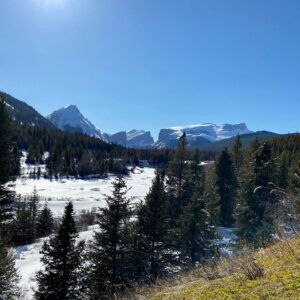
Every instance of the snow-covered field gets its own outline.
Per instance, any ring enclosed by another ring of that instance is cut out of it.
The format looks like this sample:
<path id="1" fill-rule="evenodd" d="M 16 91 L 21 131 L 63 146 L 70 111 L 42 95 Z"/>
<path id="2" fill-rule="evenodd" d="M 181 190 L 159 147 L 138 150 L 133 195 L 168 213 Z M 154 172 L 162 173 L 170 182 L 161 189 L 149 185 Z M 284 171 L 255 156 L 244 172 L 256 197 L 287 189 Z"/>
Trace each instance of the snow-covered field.
<path id="1" fill-rule="evenodd" d="M 21 177 L 14 182 L 14 188 L 17 194 L 24 196 L 30 196 L 35 188 L 41 198 L 41 204 L 47 202 L 48 206 L 52 211 L 55 216 L 62 216 L 65 205 L 70 199 L 73 203 L 75 212 L 79 213 L 84 210 L 86 211 L 95 209 L 106 205 L 105 199 L 106 195 L 110 195 L 112 191 L 112 183 L 115 179 L 115 176 L 108 176 L 107 178 L 86 180 L 78 179 L 71 179 L 51 180 L 43 178 L 43 176 L 39 179 L 31 179 L 29 174 L 40 168 L 42 175 L 47 171 L 45 165 L 34 165 L 26 164 L 27 153 L 23 151 L 23 156 L 21 159 Z M 36 272 L 41 269 L 42 265 L 40 261 L 41 256 L 40 251 L 45 239 L 40 239 L 38 242 L 28 245 L 17 247 L 16 252 L 16 266 L 21 277 L 19 285 L 22 293 L 21 299 L 30 300 L 33 298 L 33 290 L 36 286 L 35 277 Z M 127 184 L 128 191 L 127 197 L 132 199 L 133 203 L 144 199 L 150 188 L 155 174 L 155 170 L 151 168 L 134 168 L 136 169 L 124 178 Z M 90 226 L 88 231 L 79 232 L 79 240 L 89 240 L 92 238 L 95 226 Z"/>
<path id="2" fill-rule="evenodd" d="M 16 266 L 19 270 L 21 277 L 19 284 L 21 295 L 21 299 L 25 300 L 29 300 L 33 299 L 34 290 L 36 287 L 35 275 L 37 271 L 38 271 L 42 268 L 42 264 L 40 260 L 42 255 L 39 253 L 44 242 L 48 238 L 44 238 L 39 240 L 39 241 L 29 245 L 17 247 L 16 252 Z M 94 232 L 98 225 L 89 226 L 89 230 L 81 232 L 80 231 L 78 241 L 83 240 L 88 241 L 92 239 Z"/>
<path id="3" fill-rule="evenodd" d="M 72 200 L 74 205 L 74 210 L 78 213 L 83 210 L 91 210 L 105 205 L 105 196 L 112 193 L 112 183 L 116 177 L 110 176 L 105 179 L 79 180 L 71 179 L 55 180 L 51 181 L 43 178 L 35 180 L 25 176 L 16 180 L 15 187 L 16 193 L 24 196 L 32 194 L 35 187 L 39 195 L 43 198 L 42 203 L 47 200 L 48 206 L 52 211 L 55 216 L 61 216 L 64 211 L 64 207 L 67 201 Z M 22 293 L 21 299 L 28 300 L 32 299 L 33 293 L 33 289 L 36 285 L 34 277 L 36 272 L 42 267 L 40 260 L 41 256 L 39 252 L 45 239 L 42 239 L 37 242 L 26 246 L 21 246 L 16 249 L 16 266 L 19 270 L 21 278 L 19 285 Z M 127 195 L 134 203 L 143 199 L 150 189 L 155 170 L 151 168 L 136 168 L 134 172 L 125 177 L 126 182 L 129 190 Z M 88 231 L 80 232 L 79 239 L 90 240 L 93 234 L 94 227 L 90 226 Z"/>
<path id="4" fill-rule="evenodd" d="M 103 207 L 105 204 L 105 196 L 111 194 L 112 188 L 112 183 L 115 179 L 114 175 L 107 178 L 86 180 L 78 179 L 73 179 L 51 180 L 42 178 L 38 180 L 29 178 L 24 176 L 25 177 L 18 178 L 15 183 L 15 191 L 22 196 L 31 195 L 35 187 L 42 199 L 41 204 L 46 201 L 48 202 L 48 206 L 52 211 L 55 216 L 61 216 L 66 202 L 72 200 L 74 205 L 74 209 L 77 213 L 83 210 L 91 210 L 94 208 Z M 124 178 L 126 181 L 128 189 L 127 197 L 132 199 L 133 202 L 137 202 L 143 199 L 149 191 L 155 171 L 153 168 L 136 168 L 132 174 L 132 172 Z"/>

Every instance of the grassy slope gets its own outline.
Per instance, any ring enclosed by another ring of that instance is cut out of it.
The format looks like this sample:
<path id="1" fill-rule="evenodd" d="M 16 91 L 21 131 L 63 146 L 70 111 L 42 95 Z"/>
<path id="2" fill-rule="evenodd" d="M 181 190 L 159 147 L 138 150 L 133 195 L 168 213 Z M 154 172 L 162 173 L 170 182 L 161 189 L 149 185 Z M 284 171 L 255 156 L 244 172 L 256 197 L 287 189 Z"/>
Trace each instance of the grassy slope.
<path id="1" fill-rule="evenodd" d="M 210 280 L 202 279 L 195 280 L 192 282 L 183 283 L 177 286 L 165 288 L 162 292 L 159 292 L 154 295 L 150 296 L 150 300 L 182 299 L 186 300 L 193 299 L 269 299 L 300 299 L 300 238 L 291 240 L 280 242 L 266 249 L 257 252 L 253 257 L 253 261 L 261 267 L 264 272 L 263 276 L 253 280 L 248 279 L 244 274 L 245 270 L 244 266 L 248 264 L 249 258 L 240 258 L 238 264 L 235 260 L 232 265 L 239 265 L 239 267 L 217 279 Z M 224 262 L 219 268 L 225 268 Z"/>

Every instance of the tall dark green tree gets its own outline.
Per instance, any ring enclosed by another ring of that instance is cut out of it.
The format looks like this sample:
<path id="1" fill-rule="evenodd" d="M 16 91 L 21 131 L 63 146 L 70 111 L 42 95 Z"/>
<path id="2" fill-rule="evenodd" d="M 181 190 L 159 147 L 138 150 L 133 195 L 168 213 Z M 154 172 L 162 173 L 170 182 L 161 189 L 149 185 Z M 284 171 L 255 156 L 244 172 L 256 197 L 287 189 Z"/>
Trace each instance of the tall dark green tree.
<path id="1" fill-rule="evenodd" d="M 228 227 L 234 225 L 234 215 L 233 217 L 236 202 L 237 184 L 237 179 L 235 174 L 231 157 L 226 148 L 221 151 L 221 153 L 217 160 L 215 165 L 216 185 L 217 193 L 219 197 L 220 219 L 220 225 Z"/>
<path id="2" fill-rule="evenodd" d="M 43 208 L 39 213 L 37 217 L 36 225 L 36 229 L 37 237 L 44 237 L 49 235 L 52 233 L 54 224 L 53 216 L 51 211 L 46 204 Z"/>
<path id="3" fill-rule="evenodd" d="M 12 239 L 14 243 L 18 245 L 22 244 L 26 244 L 32 242 L 37 236 L 37 218 L 38 212 L 39 196 L 35 187 L 33 193 L 27 201 L 19 201 L 13 220 L 13 235 Z"/>
<path id="4" fill-rule="evenodd" d="M 237 168 L 236 169 L 238 173 L 242 165 L 243 161 L 243 146 L 241 140 L 240 135 L 238 135 L 232 147 L 231 153 L 231 157 L 235 168 Z"/>
<path id="5" fill-rule="evenodd" d="M 187 140 L 186 135 L 184 132 L 183 134 L 179 139 L 177 145 L 176 150 L 170 162 L 168 170 L 168 174 L 170 178 L 170 182 L 174 187 L 174 191 L 178 197 L 181 194 L 184 180 L 186 171 L 187 149 Z"/>
<path id="6" fill-rule="evenodd" d="M 83 295 L 83 290 L 82 281 L 83 275 L 82 262 L 82 254 L 84 247 L 84 242 L 79 242 L 76 246 L 76 238 L 78 237 L 73 216 L 73 206 L 71 202 L 66 205 L 62 221 L 57 231 L 51 239 L 45 242 L 41 251 L 43 255 L 41 260 L 45 267 L 44 270 L 38 272 L 36 277 L 37 281 L 37 289 L 35 293 L 35 298 L 42 300 L 46 299 L 57 300 L 82 299 Z"/>
<path id="7" fill-rule="evenodd" d="M 197 263 L 202 263 L 217 254 L 217 248 L 214 242 L 216 235 L 216 231 L 215 227 L 211 225 L 209 214 L 205 207 L 203 199 L 199 198 L 195 195 L 188 204 L 184 207 L 183 211 L 178 220 L 177 234 L 178 244 L 180 251 L 180 263 L 187 266 L 194 265 Z"/>
<path id="8" fill-rule="evenodd" d="M 90 299 L 111 299 L 116 296 L 124 290 L 126 286 L 130 285 L 132 279 L 130 275 L 129 257 L 131 257 L 130 251 L 128 251 L 129 237 L 130 228 L 129 223 L 131 215 L 130 202 L 126 197 L 127 189 L 124 179 L 119 175 L 113 185 L 113 192 L 112 196 L 107 196 L 106 201 L 107 207 L 100 209 L 100 213 L 98 217 L 98 222 L 100 230 L 95 233 L 95 239 L 91 246 L 90 258 L 91 262 L 88 273 L 88 291 Z"/>
<path id="9" fill-rule="evenodd" d="M 205 206 L 209 213 L 211 219 L 211 223 L 216 225 L 220 225 L 220 196 L 217 190 L 216 184 L 215 173 L 214 168 L 210 167 L 206 169 L 205 176 L 205 187 L 204 192 Z"/>
<path id="10" fill-rule="evenodd" d="M 218 253 L 213 241 L 216 237 L 215 228 L 211 223 L 211 217 L 205 206 L 205 174 L 202 165 L 201 167 L 198 153 L 196 152 L 190 166 L 189 176 L 184 186 L 185 193 L 188 198 L 188 201 L 178 219 L 176 229 L 177 236 L 176 234 L 177 245 L 180 251 L 180 263 L 188 266 L 203 262 Z"/>
<path id="11" fill-rule="evenodd" d="M 5 103 L 0 99 L 0 154 L 0 222 L 2 225 L 0 228 L 2 237 L 6 231 L 4 224 L 8 224 L 8 220 L 12 218 L 12 203 L 14 199 L 14 193 L 4 185 L 12 179 L 11 174 L 11 167 L 13 163 L 13 158 L 12 153 L 13 147 L 11 139 L 11 123 L 10 118 L 7 112 Z"/>
<path id="12" fill-rule="evenodd" d="M 35 186 L 32 194 L 29 200 L 29 207 L 31 218 L 31 222 L 32 232 L 33 236 L 36 236 L 36 226 L 38 213 L 39 205 L 39 195 L 38 195 L 36 187 Z"/>
<path id="13" fill-rule="evenodd" d="M 172 258 L 170 247 L 170 242 L 168 234 L 170 223 L 168 212 L 168 205 L 166 191 L 165 193 L 164 179 L 161 174 L 157 173 L 149 193 L 146 197 L 144 204 L 139 207 L 137 215 L 137 224 L 139 237 L 141 245 L 136 255 L 142 255 L 143 272 L 143 276 L 147 277 L 154 283 L 158 276 L 162 276 L 165 275 L 167 269 L 170 265 Z"/>
<path id="14" fill-rule="evenodd" d="M 277 194 L 272 192 L 272 183 L 274 183 L 277 175 L 276 165 L 273 160 L 270 146 L 266 141 L 258 147 L 254 147 L 250 148 L 249 158 L 251 157 L 246 165 L 242 175 L 240 196 L 239 203 L 237 207 L 237 232 L 241 240 L 255 247 L 259 247 L 268 243 L 275 232 L 276 220 L 276 216 L 278 213 L 278 199 Z"/>
<path id="15" fill-rule="evenodd" d="M 168 167 L 167 174 L 167 184 L 168 196 L 170 204 L 170 213 L 173 224 L 178 217 L 186 203 L 187 198 L 183 194 L 183 189 L 187 175 L 188 166 L 187 161 L 187 140 L 186 135 L 185 133 L 179 138 L 177 146 L 172 158 Z"/>
<path id="16" fill-rule="evenodd" d="M 15 267 L 14 255 L 13 255 L 12 251 L 10 251 L 5 242 L 1 239 L 0 240 L 0 299 L 17 299 L 17 296 L 19 296 L 19 291 L 17 285 L 19 279 L 19 275 L 17 270 Z"/>
<path id="17" fill-rule="evenodd" d="M 11 171 L 12 157 L 11 153 L 12 149 L 10 120 L 6 108 L 4 101 L 0 98 L 0 298 L 5 298 L 10 299 L 17 294 L 16 284 L 18 280 L 18 275 L 15 267 L 13 255 L 9 252 L 9 246 L 7 241 L 10 239 L 9 233 L 11 232 L 10 228 L 13 215 L 12 210 L 12 205 L 14 198 L 14 193 L 4 185 L 11 179 Z"/>
<path id="18" fill-rule="evenodd" d="M 35 238 L 35 234 L 33 225 L 31 212 L 27 204 L 23 203 L 20 203 L 19 206 L 16 211 L 13 222 L 13 233 L 12 240 L 14 244 L 18 245 L 31 243 L 34 239 Z"/>

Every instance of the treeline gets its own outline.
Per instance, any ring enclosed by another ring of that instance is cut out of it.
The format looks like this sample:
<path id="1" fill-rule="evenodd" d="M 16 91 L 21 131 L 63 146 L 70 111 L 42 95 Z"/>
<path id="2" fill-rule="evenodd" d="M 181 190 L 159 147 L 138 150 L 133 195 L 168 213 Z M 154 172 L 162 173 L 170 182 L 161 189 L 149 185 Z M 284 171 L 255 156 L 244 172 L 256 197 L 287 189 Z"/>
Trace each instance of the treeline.
<path id="1" fill-rule="evenodd" d="M 19 171 L 17 162 L 20 157 L 20 150 L 27 150 L 27 163 L 39 165 L 45 163 L 47 166 L 49 177 L 74 176 L 83 177 L 91 175 L 105 176 L 107 173 L 126 174 L 128 165 L 134 166 L 138 166 L 145 161 L 150 165 L 154 167 L 160 168 L 166 165 L 170 159 L 174 150 L 168 149 L 135 149 L 125 148 L 121 146 L 104 142 L 99 139 L 78 133 L 70 133 L 57 130 L 14 124 L 13 133 L 13 140 L 15 141 L 14 152 L 15 166 L 13 174 L 18 174 Z M 202 160 L 211 160 L 215 157 L 215 153 L 202 151 L 200 154 Z M 47 158 L 43 155 L 48 152 Z M 32 174 L 38 177 L 41 174 Z"/>
<path id="2" fill-rule="evenodd" d="M 13 130 L 13 140 L 15 141 L 14 152 L 15 167 L 12 174 L 18 174 L 19 171 L 17 162 L 20 158 L 20 150 L 27 150 L 27 163 L 34 164 L 39 164 L 46 163 L 49 177 L 72 176 L 77 176 L 84 177 L 90 175 L 95 175 L 104 176 L 108 173 L 123 174 L 127 174 L 127 165 L 131 165 L 139 166 L 142 161 L 147 161 L 151 166 L 158 167 L 164 166 L 169 160 L 174 150 L 166 149 L 128 149 L 118 145 L 109 144 L 98 139 L 77 133 L 69 133 L 56 130 L 42 128 L 15 124 Z M 213 153 L 209 153 L 203 152 L 202 154 L 204 159 L 213 157 Z M 45 152 L 49 154 L 48 157 L 44 157 Z"/>

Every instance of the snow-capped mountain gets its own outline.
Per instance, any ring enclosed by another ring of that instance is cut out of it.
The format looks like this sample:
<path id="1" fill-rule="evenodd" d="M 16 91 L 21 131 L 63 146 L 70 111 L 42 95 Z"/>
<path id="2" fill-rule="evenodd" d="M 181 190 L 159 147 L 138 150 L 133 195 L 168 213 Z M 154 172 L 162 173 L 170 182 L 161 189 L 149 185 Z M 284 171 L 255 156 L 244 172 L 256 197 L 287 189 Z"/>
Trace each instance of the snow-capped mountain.
<path id="1" fill-rule="evenodd" d="M 124 131 L 119 132 L 110 136 L 109 139 L 110 142 L 122 145 L 127 147 L 140 148 L 145 148 L 150 147 L 153 145 L 154 141 L 149 131 L 139 130 L 134 130 L 136 129 L 129 131 L 128 132 Z"/>
<path id="2" fill-rule="evenodd" d="M 95 127 L 88 119 L 84 117 L 76 106 L 77 105 L 68 105 L 54 112 L 47 117 L 56 127 L 62 130 L 73 132 L 78 132 L 82 133 L 99 138 L 105 141 L 108 141 L 109 136 L 105 133 Z"/>
<path id="3" fill-rule="evenodd" d="M 196 147 L 207 144 L 214 143 L 221 140 L 230 138 L 238 135 L 242 135 L 247 134 L 252 132 L 247 127 L 245 123 L 235 124 L 228 124 L 218 125 L 210 123 L 201 124 L 193 125 L 178 127 L 172 127 L 160 130 L 159 137 L 158 141 L 155 144 L 155 146 L 160 148 L 167 147 L 174 147 L 177 143 L 177 141 L 184 132 L 186 133 L 188 142 L 191 147 Z"/>

